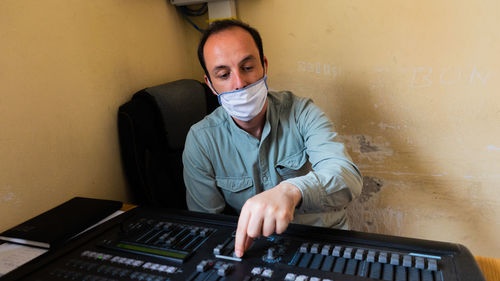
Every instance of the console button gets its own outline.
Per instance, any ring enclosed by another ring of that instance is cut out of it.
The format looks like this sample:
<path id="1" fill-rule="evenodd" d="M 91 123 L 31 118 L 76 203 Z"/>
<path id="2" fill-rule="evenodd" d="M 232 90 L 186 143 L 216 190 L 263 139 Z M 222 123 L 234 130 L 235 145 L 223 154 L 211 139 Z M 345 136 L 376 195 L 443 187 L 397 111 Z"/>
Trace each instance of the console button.
<path id="1" fill-rule="evenodd" d="M 393 253 L 391 256 L 390 264 L 395 265 L 399 265 L 399 261 L 400 257 L 399 254 Z"/>
<path id="2" fill-rule="evenodd" d="M 321 254 L 324 255 L 330 255 L 331 247 L 331 245 L 324 245 L 321 251 Z"/>
<path id="3" fill-rule="evenodd" d="M 420 257 L 416 257 L 415 260 L 415 267 L 419 269 L 425 269 L 425 262 L 424 258 Z"/>
<path id="4" fill-rule="evenodd" d="M 436 259 L 428 259 L 428 267 L 427 269 L 432 271 L 436 271 L 438 270 L 437 261 Z"/>
<path id="5" fill-rule="evenodd" d="M 353 249 L 354 248 L 348 247 L 346 248 L 345 248 L 344 252 L 343 257 L 347 259 L 352 259 Z"/>
<path id="6" fill-rule="evenodd" d="M 264 269 L 261 275 L 262 276 L 267 278 L 271 278 L 273 274 L 273 270 L 272 270 L 268 268 Z"/>
<path id="7" fill-rule="evenodd" d="M 367 262 L 373 262 L 371 263 L 375 262 L 375 258 L 376 252 L 371 250 L 369 252 L 368 250 L 367 258 Z"/>
<path id="8" fill-rule="evenodd" d="M 320 244 L 316 243 L 312 245 L 311 248 L 310 252 L 314 254 L 320 253 L 319 252 L 319 245 Z"/>
<path id="9" fill-rule="evenodd" d="M 363 260 L 365 255 L 365 250 L 363 249 L 357 249 L 355 255 L 355 259 L 358 260 Z"/>
<path id="10" fill-rule="evenodd" d="M 332 255 L 338 257 L 340 257 L 341 256 L 342 248 L 341 246 L 335 246 L 332 252 Z"/>
<path id="11" fill-rule="evenodd" d="M 386 252 L 381 252 L 379 253 L 378 262 L 383 263 L 388 263 L 388 253 Z"/>
<path id="12" fill-rule="evenodd" d="M 406 255 L 404 255 L 403 258 L 403 266 L 406 267 L 411 267 L 412 265 L 412 256 Z"/>
<path id="13" fill-rule="evenodd" d="M 300 247 L 300 253 L 308 253 L 309 247 L 309 243 L 303 243 Z"/>

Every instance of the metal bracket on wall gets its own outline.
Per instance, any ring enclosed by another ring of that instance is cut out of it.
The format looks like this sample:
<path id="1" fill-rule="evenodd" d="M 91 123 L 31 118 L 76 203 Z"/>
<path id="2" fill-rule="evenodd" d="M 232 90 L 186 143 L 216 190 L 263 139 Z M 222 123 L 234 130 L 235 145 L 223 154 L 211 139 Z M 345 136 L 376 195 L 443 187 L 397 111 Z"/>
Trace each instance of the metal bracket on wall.
<path id="1" fill-rule="evenodd" d="M 208 3 L 208 7 L 209 23 L 216 20 L 227 19 L 237 19 L 235 0 L 170 0 L 170 3 L 174 5 L 180 6 L 198 4 L 204 3 Z"/>

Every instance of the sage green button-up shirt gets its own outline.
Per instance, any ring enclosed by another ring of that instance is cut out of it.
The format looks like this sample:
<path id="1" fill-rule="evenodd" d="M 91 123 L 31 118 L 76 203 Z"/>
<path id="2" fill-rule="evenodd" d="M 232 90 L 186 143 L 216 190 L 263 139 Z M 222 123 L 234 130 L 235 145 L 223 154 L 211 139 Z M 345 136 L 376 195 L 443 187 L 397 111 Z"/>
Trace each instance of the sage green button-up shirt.
<path id="1" fill-rule="evenodd" d="M 189 210 L 213 213 L 220 213 L 227 204 L 239 212 L 247 199 L 284 181 L 291 183 L 298 187 L 302 194 L 302 202 L 296 210 L 294 222 L 318 226 L 344 228 L 348 227 L 345 211 L 345 207 L 356 196 L 360 194 L 362 187 L 362 175 L 346 152 L 343 144 L 336 140 L 337 136 L 332 123 L 322 111 L 309 99 L 298 97 L 289 92 L 269 92 L 267 98 L 268 104 L 265 123 L 261 139 L 259 140 L 238 127 L 224 109 L 220 107 L 201 121 L 192 126 L 187 136 L 183 157 L 186 198 Z"/>

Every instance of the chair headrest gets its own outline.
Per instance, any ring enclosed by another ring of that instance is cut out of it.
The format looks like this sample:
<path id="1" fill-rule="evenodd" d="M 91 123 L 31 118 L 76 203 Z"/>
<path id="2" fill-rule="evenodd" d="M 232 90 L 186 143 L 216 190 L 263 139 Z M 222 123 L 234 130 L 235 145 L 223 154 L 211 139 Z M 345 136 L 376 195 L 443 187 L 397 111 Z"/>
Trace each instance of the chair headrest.
<path id="1" fill-rule="evenodd" d="M 171 149 L 183 149 L 186 136 L 191 126 L 202 119 L 207 115 L 207 104 L 205 92 L 205 88 L 201 82 L 191 79 L 182 79 L 153 87 L 147 88 L 144 91 L 150 94 L 155 100 L 158 106 L 164 122 L 168 143 Z"/>

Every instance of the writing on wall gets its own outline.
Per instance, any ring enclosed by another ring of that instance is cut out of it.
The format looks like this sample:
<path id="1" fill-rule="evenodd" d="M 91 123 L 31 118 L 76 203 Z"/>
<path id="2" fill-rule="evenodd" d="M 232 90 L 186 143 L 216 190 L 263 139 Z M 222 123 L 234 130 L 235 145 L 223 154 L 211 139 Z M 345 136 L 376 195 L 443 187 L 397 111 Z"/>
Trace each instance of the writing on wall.
<path id="1" fill-rule="evenodd" d="M 425 67 L 421 66 L 415 67 L 387 67 L 381 66 L 373 68 L 369 74 L 370 80 L 370 86 L 373 88 L 381 88 L 386 86 L 388 82 L 384 79 L 390 78 L 392 73 L 402 74 L 406 84 L 411 88 L 427 88 L 436 85 L 442 85 L 449 86 L 464 82 L 473 85 L 486 85 L 491 78 L 493 72 L 484 68 L 475 66 L 469 69 L 451 66 L 438 68 L 434 67 Z M 338 65 L 318 62 L 314 63 L 305 61 L 297 61 L 297 70 L 300 72 L 313 73 L 313 74 L 334 79 L 344 75 L 342 66 Z"/>

